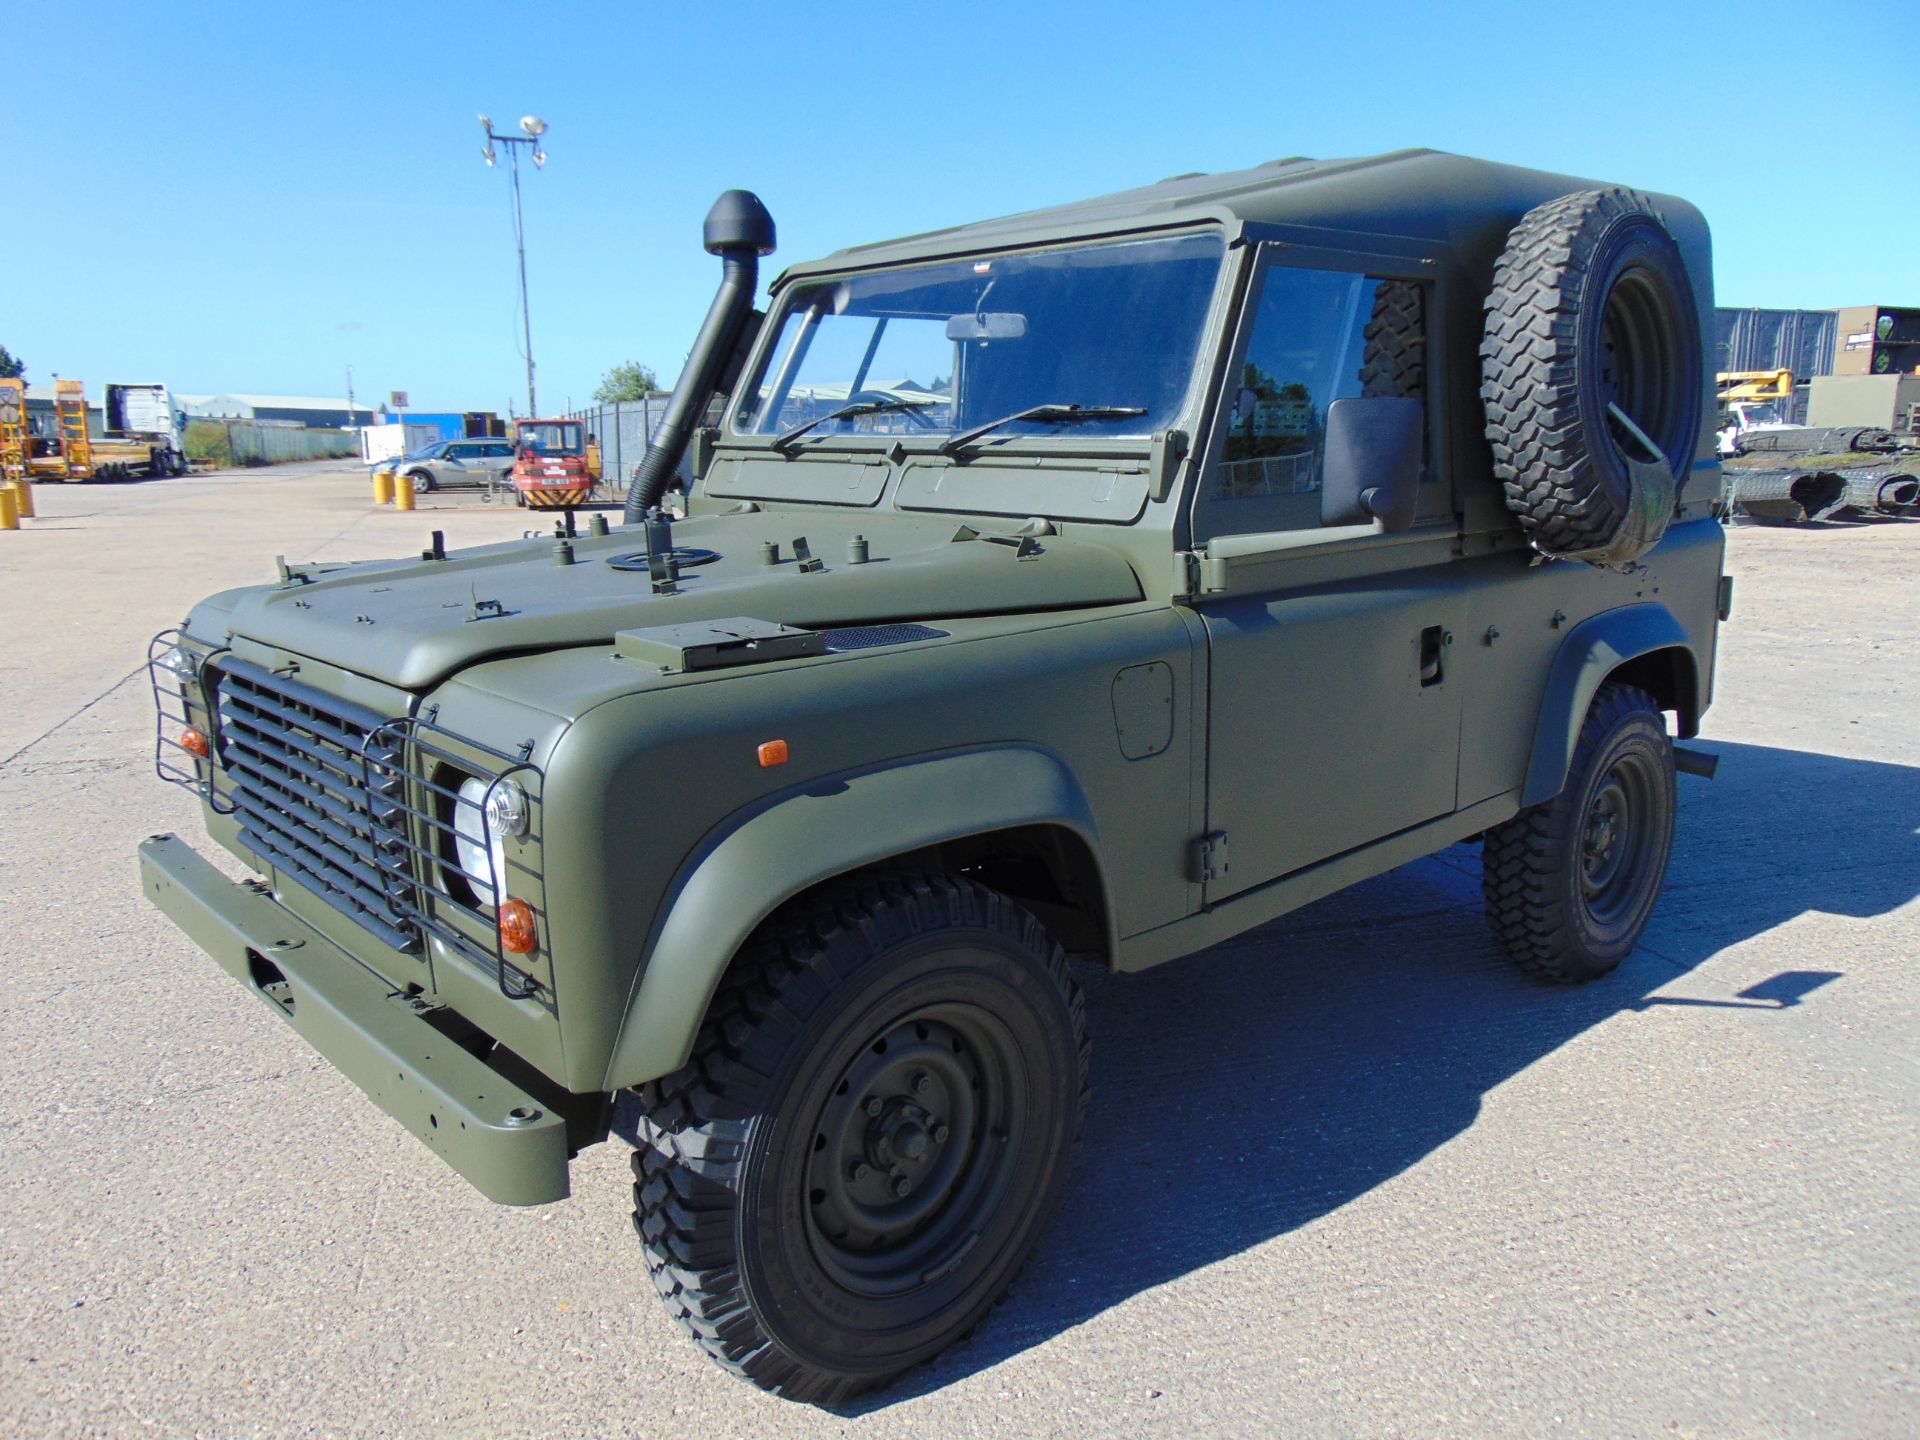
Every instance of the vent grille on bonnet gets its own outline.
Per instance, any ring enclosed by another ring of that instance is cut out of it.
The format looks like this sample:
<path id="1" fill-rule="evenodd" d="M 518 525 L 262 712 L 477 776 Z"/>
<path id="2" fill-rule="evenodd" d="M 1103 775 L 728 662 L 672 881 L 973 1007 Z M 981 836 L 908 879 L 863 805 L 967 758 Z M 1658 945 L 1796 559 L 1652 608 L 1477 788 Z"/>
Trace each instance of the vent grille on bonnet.
<path id="1" fill-rule="evenodd" d="M 906 623 L 835 629 L 824 632 L 829 652 L 865 649 L 946 637 L 951 633 L 921 624 Z"/>

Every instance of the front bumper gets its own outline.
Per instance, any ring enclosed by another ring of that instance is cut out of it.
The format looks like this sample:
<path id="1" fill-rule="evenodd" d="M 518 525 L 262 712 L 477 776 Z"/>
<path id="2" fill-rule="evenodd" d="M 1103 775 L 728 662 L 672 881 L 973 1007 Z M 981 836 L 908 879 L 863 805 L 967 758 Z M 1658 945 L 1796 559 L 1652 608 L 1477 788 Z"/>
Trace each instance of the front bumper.
<path id="1" fill-rule="evenodd" d="M 229 880 L 175 835 L 156 835 L 139 846 L 143 889 L 149 898 L 227 971 L 266 1002 L 344 1075 L 491 1200 L 504 1204 L 531 1205 L 563 1199 L 569 1194 L 566 1120 L 428 1023 L 409 996 L 402 995 L 264 892 Z"/>

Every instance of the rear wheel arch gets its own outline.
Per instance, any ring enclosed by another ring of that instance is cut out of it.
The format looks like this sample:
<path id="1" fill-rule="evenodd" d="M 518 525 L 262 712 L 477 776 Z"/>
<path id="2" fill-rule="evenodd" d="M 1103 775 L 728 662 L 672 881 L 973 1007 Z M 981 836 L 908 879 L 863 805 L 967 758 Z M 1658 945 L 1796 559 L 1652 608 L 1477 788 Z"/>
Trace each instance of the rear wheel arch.
<path id="1" fill-rule="evenodd" d="M 1520 800 L 1522 807 L 1538 804 L 1558 794 L 1567 779 L 1581 729 L 1595 696 L 1608 683 L 1631 685 L 1651 693 L 1661 709 L 1675 711 L 1681 737 L 1696 735 L 1704 705 L 1700 687 L 1701 668 L 1690 635 L 1664 604 L 1645 603 L 1605 612 L 1572 628 L 1552 661 Z"/>
<path id="2" fill-rule="evenodd" d="M 1675 713 L 1679 738 L 1689 738 L 1698 734 L 1702 708 L 1698 683 L 1699 665 L 1691 649 L 1683 645 L 1673 645 L 1634 657 L 1610 671 L 1603 683 L 1617 683 L 1642 689 L 1653 697 L 1660 709 Z"/>

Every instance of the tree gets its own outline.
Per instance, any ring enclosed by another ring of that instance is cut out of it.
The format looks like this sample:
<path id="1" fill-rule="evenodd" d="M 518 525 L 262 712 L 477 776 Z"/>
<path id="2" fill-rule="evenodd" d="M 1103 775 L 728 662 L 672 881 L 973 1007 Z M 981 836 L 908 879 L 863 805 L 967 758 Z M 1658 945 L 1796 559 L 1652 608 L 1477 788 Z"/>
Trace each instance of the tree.
<path id="1" fill-rule="evenodd" d="M 615 366 L 606 373 L 593 395 L 594 401 L 604 404 L 640 400 L 660 389 L 656 374 L 650 366 L 637 362 L 629 361 Z"/>
<path id="2" fill-rule="evenodd" d="M 0 378 L 19 378 L 24 376 L 26 368 L 24 361 L 13 356 L 4 345 L 0 345 Z"/>

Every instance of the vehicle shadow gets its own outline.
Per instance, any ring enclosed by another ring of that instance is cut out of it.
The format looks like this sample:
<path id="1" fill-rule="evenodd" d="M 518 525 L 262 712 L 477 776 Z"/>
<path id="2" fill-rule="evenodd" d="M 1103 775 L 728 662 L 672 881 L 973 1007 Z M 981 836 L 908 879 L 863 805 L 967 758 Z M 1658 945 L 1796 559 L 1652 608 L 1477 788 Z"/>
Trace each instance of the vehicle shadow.
<path id="1" fill-rule="evenodd" d="M 987 1368 L 1144 1291 L 1323 1217 L 1414 1165 L 1474 1124 L 1487 1091 L 1611 1016 L 1661 1003 L 1779 1010 L 1786 1025 L 1842 977 L 1828 970 L 1792 970 L 1718 999 L 1687 1002 L 1653 994 L 1720 952 L 1812 910 L 1863 918 L 1885 914 L 1920 894 L 1920 768 L 1753 746 L 1699 742 L 1722 759 L 1715 782 L 1681 779 L 1681 820 L 1667 890 L 1642 948 L 1605 981 L 1572 990 L 1528 980 L 1506 963 L 1480 918 L 1478 846 L 1460 846 L 1327 899 L 1198 956 L 1133 977 L 1083 971 L 1095 1044 L 1093 1105 L 1066 1202 L 1009 1299 L 966 1344 L 840 1413 L 868 1413 Z"/>

